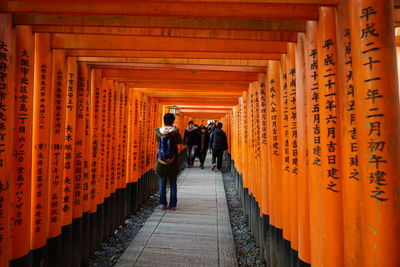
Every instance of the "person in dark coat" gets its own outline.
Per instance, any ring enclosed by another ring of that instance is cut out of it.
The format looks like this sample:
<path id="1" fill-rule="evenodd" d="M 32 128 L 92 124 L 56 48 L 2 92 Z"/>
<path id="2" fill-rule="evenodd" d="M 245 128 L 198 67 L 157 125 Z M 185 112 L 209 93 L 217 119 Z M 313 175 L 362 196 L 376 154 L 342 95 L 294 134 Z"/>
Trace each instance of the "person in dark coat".
<path id="1" fill-rule="evenodd" d="M 217 167 L 217 171 L 221 171 L 222 161 L 224 151 L 229 148 L 228 147 L 227 142 L 227 138 L 225 133 L 222 129 L 223 123 L 219 122 L 216 127 L 214 131 L 211 133 L 210 138 L 209 146 L 212 150 L 212 162 L 213 164 L 211 169 L 215 171 L 215 167 Z"/>
<path id="2" fill-rule="evenodd" d="M 210 136 L 208 132 L 206 127 L 202 126 L 200 131 L 199 134 L 199 141 L 198 150 L 197 154 L 200 160 L 200 165 L 201 169 L 204 169 L 204 163 L 207 153 L 209 144 Z"/>
<path id="3" fill-rule="evenodd" d="M 198 132 L 198 128 L 194 126 L 194 122 L 193 121 L 189 121 L 188 125 L 185 131 L 184 136 L 183 143 L 185 147 L 186 145 L 186 151 L 188 167 L 193 167 L 193 165 L 196 153 L 196 150 L 198 146 L 198 139 L 199 137 Z"/>
<path id="4" fill-rule="evenodd" d="M 165 126 L 155 129 L 155 135 L 158 143 L 162 137 L 171 137 L 175 148 L 175 156 L 172 162 L 167 164 L 163 164 L 160 160 L 157 159 L 155 168 L 155 172 L 160 176 L 160 187 L 159 185 L 160 202 L 163 210 L 168 209 L 168 203 L 166 197 L 166 186 L 168 181 L 170 185 L 170 200 L 169 207 L 172 211 L 176 209 L 177 201 L 177 177 L 180 171 L 178 152 L 178 148 L 177 145 L 182 143 L 182 138 L 180 134 L 178 129 L 173 125 L 175 118 L 174 114 L 170 113 L 166 113 L 163 118 Z"/>

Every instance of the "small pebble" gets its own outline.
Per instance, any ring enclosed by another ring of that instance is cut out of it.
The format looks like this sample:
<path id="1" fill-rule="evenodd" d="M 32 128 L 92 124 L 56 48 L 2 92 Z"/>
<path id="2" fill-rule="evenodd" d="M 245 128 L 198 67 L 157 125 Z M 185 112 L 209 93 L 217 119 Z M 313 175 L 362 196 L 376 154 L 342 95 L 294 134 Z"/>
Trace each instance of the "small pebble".
<path id="1" fill-rule="evenodd" d="M 256 267 L 267 266 L 260 259 L 260 253 L 259 249 L 256 245 L 251 233 L 249 227 L 245 224 L 244 219 L 242 212 L 243 207 L 239 197 L 235 189 L 234 184 L 234 180 L 231 176 L 230 172 L 223 172 L 223 178 L 230 219 L 237 257 L 237 261 L 239 266 L 252 266 Z"/>

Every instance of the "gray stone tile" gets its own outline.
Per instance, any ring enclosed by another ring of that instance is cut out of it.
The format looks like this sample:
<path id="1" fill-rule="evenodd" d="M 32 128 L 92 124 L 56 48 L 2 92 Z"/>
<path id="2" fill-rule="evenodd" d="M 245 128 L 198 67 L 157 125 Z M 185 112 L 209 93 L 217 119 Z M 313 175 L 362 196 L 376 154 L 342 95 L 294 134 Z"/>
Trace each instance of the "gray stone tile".
<path id="1" fill-rule="evenodd" d="M 149 248 L 146 248 L 138 260 L 135 266 L 218 266 L 218 251 L 209 251 L 178 249 Z"/>
<path id="2" fill-rule="evenodd" d="M 174 234 L 175 235 L 159 234 L 153 234 L 148 242 L 147 247 L 168 248 L 182 249 L 199 250 L 218 250 L 218 238 L 215 236 L 212 237 L 208 236 L 194 236 Z"/>
<path id="3" fill-rule="evenodd" d="M 206 225 L 216 225 L 217 223 L 217 219 L 215 215 L 204 215 L 188 214 L 168 213 L 162 218 L 162 222 L 173 223 L 195 224 Z"/>
<path id="4" fill-rule="evenodd" d="M 217 234 L 217 226 L 215 225 L 203 225 L 195 224 L 173 223 L 169 223 L 163 222 L 163 223 L 159 225 L 156 229 L 154 233 L 157 234 L 168 234 L 175 235 L 173 234 L 186 235 L 211 236 L 215 237 Z"/>

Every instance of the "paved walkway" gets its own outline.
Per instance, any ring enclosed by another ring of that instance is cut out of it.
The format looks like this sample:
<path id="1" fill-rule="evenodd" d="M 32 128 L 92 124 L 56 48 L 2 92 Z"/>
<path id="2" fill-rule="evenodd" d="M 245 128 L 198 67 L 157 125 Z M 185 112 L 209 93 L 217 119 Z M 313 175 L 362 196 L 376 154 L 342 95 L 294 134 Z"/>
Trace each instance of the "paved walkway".
<path id="1" fill-rule="evenodd" d="M 121 257 L 116 266 L 120 267 L 139 266 L 237 266 L 236 256 L 223 183 L 221 172 L 217 173 L 210 170 L 210 162 L 207 161 L 206 167 L 203 171 L 198 167 L 185 169 L 178 179 L 178 203 L 176 211 L 162 211 L 160 208 L 156 209 Z"/>

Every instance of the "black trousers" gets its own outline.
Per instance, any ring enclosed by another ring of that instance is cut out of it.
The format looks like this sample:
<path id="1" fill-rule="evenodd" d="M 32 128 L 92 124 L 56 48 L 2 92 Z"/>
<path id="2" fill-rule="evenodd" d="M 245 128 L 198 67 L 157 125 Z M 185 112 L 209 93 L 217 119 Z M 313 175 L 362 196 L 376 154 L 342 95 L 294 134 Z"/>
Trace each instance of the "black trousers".
<path id="1" fill-rule="evenodd" d="M 224 150 L 216 149 L 212 149 L 212 163 L 217 165 L 217 169 L 220 170 L 221 170 L 223 156 Z"/>
<path id="2" fill-rule="evenodd" d="M 187 161 L 188 165 L 193 165 L 195 158 L 195 150 L 194 145 L 187 145 L 187 152 L 186 150 Z"/>
<path id="3" fill-rule="evenodd" d="M 200 162 L 201 165 L 203 165 L 205 161 L 205 159 L 207 155 L 207 149 L 203 149 L 205 150 L 199 151 L 198 155 Z"/>

